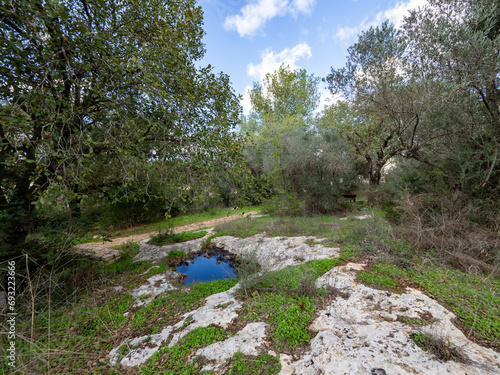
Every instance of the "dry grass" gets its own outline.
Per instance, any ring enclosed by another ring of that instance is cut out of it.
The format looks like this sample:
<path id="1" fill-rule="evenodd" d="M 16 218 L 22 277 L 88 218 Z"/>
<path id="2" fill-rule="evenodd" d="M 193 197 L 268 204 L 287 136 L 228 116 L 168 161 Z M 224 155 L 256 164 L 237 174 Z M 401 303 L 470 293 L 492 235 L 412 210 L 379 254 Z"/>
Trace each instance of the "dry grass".
<path id="1" fill-rule="evenodd" d="M 429 208 L 429 203 L 424 196 L 406 196 L 401 200 L 398 210 L 401 214 L 399 230 L 399 235 L 410 243 L 415 250 L 431 254 L 441 263 L 450 265 L 463 271 L 496 275 L 500 275 L 500 214 L 495 209 L 486 214 L 482 211 L 484 226 L 474 225 L 470 218 L 477 214 L 478 209 L 466 204 L 461 207 L 453 202 L 443 198 L 439 201 L 440 207 L 435 204 Z"/>
<path id="2" fill-rule="evenodd" d="M 425 351 L 427 351 L 434 355 L 438 360 L 443 361 L 447 361 L 451 360 L 462 363 L 471 363 L 470 359 L 457 348 L 458 347 L 453 346 L 444 339 L 435 337 L 431 335 L 418 332 L 414 332 L 410 334 L 411 339 L 421 348 Z"/>

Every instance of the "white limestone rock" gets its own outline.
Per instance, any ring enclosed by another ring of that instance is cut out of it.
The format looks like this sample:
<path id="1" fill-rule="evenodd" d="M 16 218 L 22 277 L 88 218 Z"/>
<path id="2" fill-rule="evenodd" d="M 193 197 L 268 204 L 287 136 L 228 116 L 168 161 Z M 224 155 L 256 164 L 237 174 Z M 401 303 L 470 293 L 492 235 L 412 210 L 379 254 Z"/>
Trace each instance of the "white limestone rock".
<path id="1" fill-rule="evenodd" d="M 148 244 L 149 239 L 144 240 L 139 243 L 139 253 L 134 257 L 133 261 L 146 261 L 157 262 L 167 257 L 169 252 L 173 250 L 180 250 L 186 253 L 202 251 L 202 245 L 209 236 L 213 234 L 213 229 L 204 229 L 208 233 L 203 237 L 188 241 L 166 245 L 161 246 L 153 245 Z"/>
<path id="2" fill-rule="evenodd" d="M 144 363 L 153 356 L 168 339 L 173 330 L 173 326 L 166 326 L 160 333 L 138 337 L 126 342 L 115 348 L 109 353 L 111 365 L 122 364 L 120 365 L 131 367 L 140 365 Z M 120 358 L 121 346 L 127 345 L 127 349 L 132 349 L 122 358 Z"/>
<path id="3" fill-rule="evenodd" d="M 414 289 L 410 289 L 401 295 L 372 289 L 355 281 L 355 271 L 362 269 L 362 265 L 348 264 L 347 266 L 334 268 L 318 279 L 316 285 L 322 287 L 328 285 L 348 292 L 350 296 L 346 299 L 338 298 L 321 312 L 310 328 L 319 332 L 311 342 L 311 350 L 300 360 L 286 364 L 279 375 L 325 374 L 436 374 L 487 375 L 500 374 L 500 356 L 492 350 L 482 347 L 469 341 L 451 322 L 454 315 L 429 297 Z M 468 357 L 471 363 L 467 365 L 452 361 L 442 362 L 420 348 L 411 340 L 410 335 L 412 331 L 426 332 L 448 341 Z M 429 317 L 431 313 L 436 322 L 422 327 L 413 327 L 396 320 L 398 315 L 409 318 Z"/>
<path id="4" fill-rule="evenodd" d="M 194 329 L 200 327 L 207 327 L 211 325 L 215 325 L 227 328 L 233 319 L 237 318 L 238 312 L 243 303 L 235 299 L 233 294 L 239 286 L 237 285 L 227 291 L 209 296 L 205 300 L 205 304 L 199 308 L 183 315 L 183 319 L 174 326 L 175 329 L 179 329 L 183 326 L 187 319 L 189 319 L 190 323 L 186 328 L 181 331 L 175 333 L 168 347 L 171 347 L 177 343 L 179 339 L 183 337 Z"/>
<path id="5" fill-rule="evenodd" d="M 164 273 L 155 275 L 147 279 L 148 283 L 137 288 L 131 291 L 131 295 L 133 296 L 136 301 L 133 307 L 136 307 L 148 304 L 156 297 L 169 290 L 173 290 L 178 289 L 171 283 L 175 283 L 179 278 L 180 274 L 172 271 L 167 271 Z"/>
<path id="6" fill-rule="evenodd" d="M 234 336 L 224 341 L 215 343 L 201 349 L 196 352 L 196 356 L 202 356 L 214 362 L 203 367 L 202 371 L 213 371 L 228 360 L 233 357 L 233 355 L 239 351 L 246 355 L 251 355 L 256 356 L 260 354 L 260 346 L 266 342 L 266 333 L 267 323 L 251 323 L 246 326 Z"/>
<path id="7" fill-rule="evenodd" d="M 315 237 L 309 237 L 305 236 L 297 237 L 267 237 L 263 234 L 259 234 L 243 239 L 230 236 L 215 237 L 212 241 L 215 245 L 239 256 L 254 256 L 264 269 L 269 270 L 278 270 L 289 266 L 301 264 L 310 260 L 332 258 L 339 256 L 340 248 L 331 248 L 318 244 L 311 246 L 305 243 L 308 240 L 322 240 Z"/>

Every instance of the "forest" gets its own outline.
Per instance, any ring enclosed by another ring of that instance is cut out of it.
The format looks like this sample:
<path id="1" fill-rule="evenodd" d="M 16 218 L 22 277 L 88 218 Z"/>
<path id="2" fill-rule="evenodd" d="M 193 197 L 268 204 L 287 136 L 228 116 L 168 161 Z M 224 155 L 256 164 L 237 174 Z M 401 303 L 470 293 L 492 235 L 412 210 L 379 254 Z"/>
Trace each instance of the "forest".
<path id="1" fill-rule="evenodd" d="M 500 7 L 499 1 L 459 0 L 430 0 L 427 6 L 409 14 L 399 29 L 387 21 L 361 32 L 347 51 L 346 66 L 331 66 L 327 77 L 317 77 L 304 70 L 285 65 L 254 84 L 250 94 L 252 109 L 245 117 L 229 76 L 199 62 L 204 56 L 202 11 L 196 0 L 99 1 L 95 0 L 0 1 L 0 271 L 6 283 L 10 259 L 24 265 L 18 271 L 23 279 L 35 275 L 40 283 L 36 299 L 25 281 L 19 287 L 19 294 L 43 306 L 49 297 L 62 302 L 75 297 L 80 286 L 106 279 L 91 260 L 73 256 L 72 247 L 86 242 L 105 241 L 143 226 L 161 232 L 186 215 L 258 209 L 282 222 L 344 216 L 353 213 L 375 212 L 383 224 L 373 225 L 353 240 L 343 239 L 352 257 L 399 268 L 400 275 L 424 261 L 438 268 L 491 280 L 492 300 L 472 309 L 460 324 L 476 331 L 475 340 L 498 349 L 500 345 L 498 318 L 500 243 Z M 319 87 L 325 83 L 335 101 L 323 108 L 319 108 Z M 474 325 L 479 311 L 488 321 L 482 331 Z M 42 285 L 49 280 L 55 285 L 52 291 Z"/>

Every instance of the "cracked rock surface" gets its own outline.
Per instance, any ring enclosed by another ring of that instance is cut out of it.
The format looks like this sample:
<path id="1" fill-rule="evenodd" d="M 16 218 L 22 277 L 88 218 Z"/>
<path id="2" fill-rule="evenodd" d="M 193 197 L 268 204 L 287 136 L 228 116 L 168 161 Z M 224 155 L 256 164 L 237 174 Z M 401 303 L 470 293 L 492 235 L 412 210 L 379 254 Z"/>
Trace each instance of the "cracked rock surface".
<path id="1" fill-rule="evenodd" d="M 247 238 L 239 238 L 228 236 L 215 237 L 212 241 L 215 245 L 239 256 L 243 256 L 247 255 L 254 256 L 264 269 L 271 270 L 278 270 L 290 266 L 301 264 L 311 260 L 333 258 L 339 255 L 340 248 L 331 248 L 318 244 L 311 246 L 305 243 L 308 240 L 322 240 L 315 237 L 302 236 L 298 237 L 267 237 L 263 234 L 258 234 Z"/>
<path id="2" fill-rule="evenodd" d="M 135 301 L 134 307 L 143 305 L 148 304 L 155 298 L 165 292 L 169 290 L 178 289 L 172 284 L 182 284 L 182 278 L 179 273 L 168 270 L 162 274 L 158 274 L 151 277 L 147 279 L 148 284 L 143 285 L 131 291 L 131 295 L 134 297 Z"/>
<path id="3" fill-rule="evenodd" d="M 340 291 L 340 296 L 318 313 L 310 328 L 318 332 L 311 341 L 310 347 L 298 358 L 278 352 L 282 368 L 280 375 L 359 374 L 391 375 L 422 374 L 491 375 L 500 374 L 500 354 L 472 342 L 452 324 L 453 314 L 435 301 L 419 291 L 409 288 L 401 295 L 368 287 L 356 281 L 356 272 L 364 268 L 363 264 L 349 264 L 340 267 L 335 267 L 316 280 L 316 286 L 322 288 L 333 288 Z M 174 345 L 184 336 L 195 328 L 215 325 L 226 328 L 237 318 L 243 303 L 234 298 L 238 285 L 229 290 L 207 297 L 201 307 L 183 315 L 175 325 L 166 327 L 158 334 L 127 339 L 110 353 L 110 363 L 128 366 L 137 366 L 145 362 L 161 347 Z M 213 243 L 237 255 L 253 254 L 265 269 L 276 270 L 292 265 L 297 265 L 313 259 L 331 258 L 339 255 L 339 248 L 326 248 L 318 244 L 310 246 L 304 242 L 314 237 L 270 238 L 260 234 L 244 239 L 225 236 L 214 238 Z M 266 322 L 257 322 L 249 324 L 226 340 L 198 349 L 196 355 L 205 357 L 209 362 L 203 370 L 224 371 L 224 365 L 238 350 L 249 355 L 267 353 Z M 460 363 L 452 360 L 445 362 L 437 360 L 434 356 L 418 347 L 410 337 L 412 332 L 428 333 L 443 339 L 456 348 L 467 358 L 467 363 Z M 147 285 L 135 289 L 135 293 L 162 293 L 160 274 L 157 279 L 150 278 Z M 153 260 L 165 255 L 156 247 L 152 253 L 147 246 L 141 246 L 140 254 L 135 258 Z M 202 239 L 185 242 L 186 252 L 189 247 L 196 248 Z M 119 355 L 121 345 L 127 345 L 132 350 L 123 357 Z M 423 324 L 413 325 L 407 323 L 421 320 Z"/>
<path id="4" fill-rule="evenodd" d="M 362 269 L 363 265 L 349 264 L 345 266 L 334 268 L 319 278 L 315 284 L 319 287 L 332 286 L 346 291 L 350 295 L 348 299 L 337 298 L 332 304 L 322 311 L 312 324 L 310 328 L 319 332 L 311 341 L 311 349 L 300 360 L 293 362 L 288 360 L 279 375 L 292 374 L 399 374 L 452 374 L 473 375 L 500 374 L 500 355 L 492 350 L 480 346 L 467 339 L 450 321 L 455 315 L 419 291 L 411 288 L 401 295 L 377 290 L 357 283 L 355 279 L 355 271 Z M 465 354 L 471 363 L 464 364 L 453 361 L 442 362 L 418 347 L 410 337 L 410 333 L 417 330 L 446 340 Z M 423 315 L 431 314 L 435 322 L 426 326 L 414 327 L 397 320 L 399 316 L 410 318 L 418 318 Z"/>
<path id="5" fill-rule="evenodd" d="M 214 361 L 216 365 L 206 365 L 201 371 L 212 371 L 217 368 L 217 364 L 219 365 L 233 357 L 233 355 L 239 351 L 246 355 L 251 355 L 256 356 L 260 354 L 260 346 L 266 341 L 266 323 L 251 323 L 246 326 L 234 336 L 224 341 L 215 343 L 197 351 L 196 355 L 205 357 L 209 360 Z"/>

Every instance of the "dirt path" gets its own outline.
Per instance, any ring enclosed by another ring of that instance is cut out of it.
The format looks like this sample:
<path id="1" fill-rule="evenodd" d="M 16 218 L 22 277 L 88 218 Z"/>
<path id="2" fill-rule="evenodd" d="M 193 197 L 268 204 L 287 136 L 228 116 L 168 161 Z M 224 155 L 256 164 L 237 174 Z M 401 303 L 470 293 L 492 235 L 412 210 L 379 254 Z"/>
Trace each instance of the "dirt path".
<path id="1" fill-rule="evenodd" d="M 119 258 L 121 254 L 119 250 L 112 249 L 116 246 L 131 242 L 139 242 L 152 237 L 157 234 L 157 230 L 153 232 L 145 233 L 112 238 L 111 241 L 101 242 L 92 242 L 80 244 L 74 247 L 75 253 L 81 253 L 95 257 L 107 263 L 111 263 Z M 236 214 L 224 217 L 199 222 L 173 228 L 173 232 L 176 233 L 201 229 L 205 227 L 213 227 L 220 224 L 244 217 L 246 217 L 257 214 L 261 211 L 252 211 L 241 214 Z"/>

